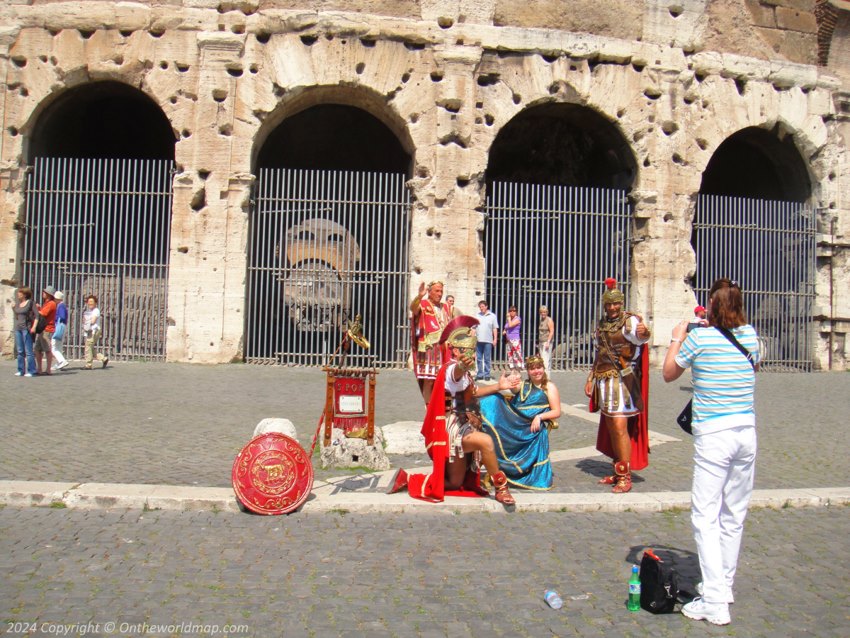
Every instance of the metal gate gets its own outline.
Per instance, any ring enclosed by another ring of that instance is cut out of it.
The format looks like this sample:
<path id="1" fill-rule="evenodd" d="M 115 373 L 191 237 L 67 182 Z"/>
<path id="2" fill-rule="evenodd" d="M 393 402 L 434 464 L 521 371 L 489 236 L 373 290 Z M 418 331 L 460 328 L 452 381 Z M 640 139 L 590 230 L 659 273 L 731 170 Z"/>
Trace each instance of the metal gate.
<path id="1" fill-rule="evenodd" d="M 762 366 L 775 370 L 810 371 L 812 367 L 815 248 L 816 221 L 812 209 L 801 203 L 761 200 L 711 195 L 700 195 L 697 204 L 692 241 L 696 254 L 697 269 L 694 288 L 699 301 L 704 305 L 711 285 L 719 277 L 728 277 L 739 282 L 742 288 L 747 318 L 759 334 Z"/>
<path id="2" fill-rule="evenodd" d="M 170 160 L 46 158 L 37 158 L 28 171 L 26 190 L 26 229 L 22 249 L 22 284 L 32 288 L 36 299 L 40 302 L 40 291 L 49 284 L 64 292 L 69 314 L 69 324 L 64 344 L 67 358 L 83 358 L 84 342 L 81 325 L 86 295 L 93 294 L 99 298 L 103 329 L 100 345 L 113 359 L 165 360 L 165 344 L 173 164 Z"/>
<path id="3" fill-rule="evenodd" d="M 594 356 L 593 333 L 601 311 L 600 301 L 606 277 L 615 277 L 621 290 L 629 297 L 631 210 L 624 190 L 506 183 L 492 183 L 486 206 L 487 218 L 485 240 L 487 301 L 504 329 L 508 307 L 515 304 L 522 321 L 522 343 L 525 356 L 537 350 L 539 307 L 546 304 L 555 326 L 552 362 L 552 369 L 573 369 L 591 366 Z M 507 353 L 502 345 L 497 347 L 495 361 L 504 362 Z"/>
<path id="4" fill-rule="evenodd" d="M 245 339 L 245 360 L 254 363 L 300 365 L 329 364 L 349 323 L 362 314 L 364 336 L 372 343 L 368 351 L 354 345 L 346 363 L 361 366 L 403 367 L 409 352 L 407 309 L 409 281 L 408 251 L 410 203 L 404 175 L 363 172 L 280 169 L 260 169 L 250 221 Z"/>

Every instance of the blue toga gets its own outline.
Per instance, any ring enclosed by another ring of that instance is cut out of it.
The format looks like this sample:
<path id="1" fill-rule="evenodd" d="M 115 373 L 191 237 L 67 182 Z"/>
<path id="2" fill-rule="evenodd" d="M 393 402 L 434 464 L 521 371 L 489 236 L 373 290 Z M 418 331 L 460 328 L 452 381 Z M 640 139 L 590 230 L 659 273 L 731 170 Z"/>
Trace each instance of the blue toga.
<path id="1" fill-rule="evenodd" d="M 500 468 L 507 476 L 509 483 L 522 488 L 544 490 L 552 489 L 553 478 L 549 455 L 549 434 L 546 421 L 538 432 L 531 432 L 530 426 L 534 417 L 550 409 L 546 392 L 526 380 L 521 385 L 518 393 L 509 398 L 500 394 L 488 395 L 479 399 L 484 431 L 493 437 Z"/>

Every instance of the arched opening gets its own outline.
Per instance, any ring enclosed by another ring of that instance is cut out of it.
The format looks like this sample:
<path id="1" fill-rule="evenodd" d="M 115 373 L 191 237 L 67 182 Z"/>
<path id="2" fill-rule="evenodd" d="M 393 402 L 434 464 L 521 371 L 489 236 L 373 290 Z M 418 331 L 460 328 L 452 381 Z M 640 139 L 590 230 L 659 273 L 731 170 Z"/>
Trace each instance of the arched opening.
<path id="1" fill-rule="evenodd" d="M 815 216 L 807 202 L 811 195 L 811 182 L 807 168 L 795 144 L 794 137 L 778 126 L 771 130 L 752 127 L 737 132 L 720 145 L 705 169 L 695 211 L 692 238 L 696 261 L 694 288 L 699 303 L 708 306 L 707 292 L 718 277 L 728 277 L 739 282 L 743 291 L 748 320 L 759 333 L 763 367 L 810 370 L 813 356 L 812 316 L 814 299 Z"/>
<path id="2" fill-rule="evenodd" d="M 354 106 L 336 103 L 312 105 L 282 120 L 267 136 L 257 154 L 257 178 L 255 204 L 251 212 L 246 323 L 245 356 L 248 362 L 311 365 L 337 363 L 338 349 L 347 326 L 361 314 L 366 336 L 373 344 L 367 352 L 354 345 L 347 361 L 365 365 L 400 366 L 405 362 L 408 336 L 404 328 L 408 283 L 409 197 L 405 182 L 412 159 L 391 129 L 368 111 Z"/>
<path id="3" fill-rule="evenodd" d="M 631 215 L 627 194 L 637 176 L 635 156 L 619 129 L 597 111 L 581 105 L 548 103 L 526 109 L 505 125 L 492 146 L 487 171 L 487 216 L 484 240 L 487 294 L 492 310 L 503 317 L 510 305 L 516 305 L 523 321 L 522 340 L 525 353 L 536 350 L 539 306 L 546 305 L 556 328 L 551 367 L 560 369 L 588 366 L 593 358 L 592 332 L 598 313 L 597 303 L 605 277 L 614 276 L 629 295 Z"/>
<path id="4" fill-rule="evenodd" d="M 29 160 L 39 157 L 101 159 L 174 160 L 175 137 L 169 122 L 160 108 L 147 95 L 128 85 L 112 81 L 105 81 L 83 85 L 67 91 L 50 104 L 39 117 L 29 145 Z"/>
<path id="5" fill-rule="evenodd" d="M 20 236 L 22 282 L 37 288 L 51 285 L 64 292 L 70 317 L 66 340 L 67 355 L 82 359 L 84 347 L 79 324 L 86 295 L 97 295 L 103 318 L 102 345 L 113 359 L 164 359 L 171 210 L 171 192 L 175 138 L 168 120 L 152 100 L 135 88 L 112 81 L 83 84 L 60 95 L 37 116 L 28 145 L 28 170 L 26 194 L 26 229 Z"/>

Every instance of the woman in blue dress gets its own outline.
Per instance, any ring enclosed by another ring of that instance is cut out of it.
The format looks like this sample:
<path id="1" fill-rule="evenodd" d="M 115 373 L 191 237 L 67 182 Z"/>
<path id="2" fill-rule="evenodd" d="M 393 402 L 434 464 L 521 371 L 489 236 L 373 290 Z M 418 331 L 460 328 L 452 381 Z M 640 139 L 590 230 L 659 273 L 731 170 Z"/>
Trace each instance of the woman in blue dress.
<path id="1" fill-rule="evenodd" d="M 535 354 L 525 360 L 528 378 L 510 398 L 497 393 L 479 399 L 484 431 L 493 437 L 500 468 L 506 475 L 509 483 L 521 488 L 541 490 L 552 489 L 553 477 L 549 456 L 549 430 L 557 427 L 556 419 L 561 416 L 560 399 L 558 389 L 552 381 L 548 380 L 542 358 Z"/>

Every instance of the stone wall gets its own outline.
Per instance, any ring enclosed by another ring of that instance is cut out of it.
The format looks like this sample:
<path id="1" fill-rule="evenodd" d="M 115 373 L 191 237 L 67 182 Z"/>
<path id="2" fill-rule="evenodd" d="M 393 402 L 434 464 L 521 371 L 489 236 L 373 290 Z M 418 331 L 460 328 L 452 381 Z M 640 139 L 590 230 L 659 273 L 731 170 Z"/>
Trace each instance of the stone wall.
<path id="1" fill-rule="evenodd" d="M 265 138 L 284 118 L 313 104 L 332 102 L 362 107 L 388 126 L 413 158 L 410 183 L 414 199 L 411 247 L 412 280 L 443 278 L 451 281 L 459 307 L 470 308 L 484 291 L 484 262 L 480 240 L 485 173 L 490 147 L 503 126 L 529 106 L 556 101 L 584 104 L 611 122 L 630 145 L 640 169 L 632 191 L 639 239 L 633 254 L 633 306 L 654 318 L 656 357 L 664 351 L 672 324 L 688 315 L 696 300 L 688 282 L 695 268 L 690 239 L 695 195 L 708 160 L 726 138 L 745 127 L 780 128 L 793 136 L 815 186 L 811 204 L 824 210 L 817 287 L 819 325 L 817 366 L 847 367 L 844 339 L 850 320 L 847 243 L 850 232 L 850 170 L 847 114 L 841 111 L 850 86 L 818 67 L 814 0 L 771 0 L 562 2 L 554 0 L 266 1 L 171 0 L 160 2 L 6 2 L 0 10 L 0 56 L 5 80 L 0 105 L 3 126 L 0 153 L 0 279 L 3 285 L 0 325 L 9 326 L 17 265 L 18 228 L 24 216 L 23 175 L 27 142 L 45 108 L 68 89 L 107 78 L 137 87 L 159 105 L 173 127 L 176 143 L 167 358 L 175 361 L 222 362 L 241 358 L 248 212 L 254 156 Z M 488 73 L 495 81 L 477 82 Z"/>

